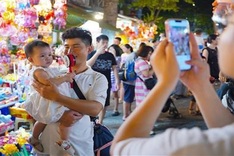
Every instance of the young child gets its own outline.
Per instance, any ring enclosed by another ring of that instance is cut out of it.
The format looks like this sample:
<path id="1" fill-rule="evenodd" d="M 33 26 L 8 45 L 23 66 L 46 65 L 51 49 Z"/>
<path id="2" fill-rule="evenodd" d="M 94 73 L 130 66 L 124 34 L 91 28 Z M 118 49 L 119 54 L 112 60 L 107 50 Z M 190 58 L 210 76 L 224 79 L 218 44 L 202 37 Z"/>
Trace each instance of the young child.
<path id="1" fill-rule="evenodd" d="M 58 69 L 49 67 L 53 61 L 51 50 L 49 44 L 40 40 L 35 40 L 25 45 L 25 51 L 28 61 L 32 64 L 32 68 L 29 73 L 31 80 L 35 79 L 36 80 L 43 84 L 48 80 L 52 82 L 57 85 L 60 92 L 65 95 L 69 97 L 69 91 L 70 83 L 64 83 L 67 82 L 72 82 L 75 74 L 71 73 L 65 74 L 67 75 L 60 76 Z M 32 136 L 29 140 L 29 142 L 38 152 L 43 152 L 43 147 L 39 139 L 40 134 L 42 133 L 46 126 L 45 122 L 46 123 L 53 123 L 58 121 L 63 114 L 68 108 L 65 107 L 53 102 L 43 98 L 35 91 L 33 87 L 31 87 L 31 91 L 27 100 L 25 104 L 25 108 L 32 117 L 37 120 L 37 115 L 43 113 L 44 121 L 37 121 L 34 125 Z M 68 153 L 73 155 L 75 151 L 71 144 L 68 140 L 69 132 L 69 127 L 63 126 L 65 125 L 59 124 L 60 136 L 60 140 L 56 143 Z"/>

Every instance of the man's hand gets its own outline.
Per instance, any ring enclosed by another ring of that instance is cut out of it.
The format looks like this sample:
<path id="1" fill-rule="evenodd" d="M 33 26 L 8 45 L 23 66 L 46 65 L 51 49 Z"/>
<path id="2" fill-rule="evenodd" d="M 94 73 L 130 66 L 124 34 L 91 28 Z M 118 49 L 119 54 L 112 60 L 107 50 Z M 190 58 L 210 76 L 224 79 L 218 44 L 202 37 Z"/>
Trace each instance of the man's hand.
<path id="1" fill-rule="evenodd" d="M 38 93 L 43 97 L 50 100 L 55 101 L 55 100 L 58 96 L 62 96 L 61 95 L 58 90 L 56 86 L 51 82 L 48 80 L 47 79 L 45 84 L 43 84 L 41 83 L 35 80 L 34 79 L 32 86 L 33 84 L 33 86 Z"/>
<path id="2" fill-rule="evenodd" d="M 103 45 L 98 46 L 96 52 L 97 55 L 100 55 L 105 53 L 106 45 L 103 44 Z"/>
<path id="3" fill-rule="evenodd" d="M 83 115 L 77 112 L 70 110 L 67 111 L 66 110 L 62 116 L 59 121 L 63 126 L 68 127 L 72 126 L 74 124 L 78 121 L 83 117 Z"/>

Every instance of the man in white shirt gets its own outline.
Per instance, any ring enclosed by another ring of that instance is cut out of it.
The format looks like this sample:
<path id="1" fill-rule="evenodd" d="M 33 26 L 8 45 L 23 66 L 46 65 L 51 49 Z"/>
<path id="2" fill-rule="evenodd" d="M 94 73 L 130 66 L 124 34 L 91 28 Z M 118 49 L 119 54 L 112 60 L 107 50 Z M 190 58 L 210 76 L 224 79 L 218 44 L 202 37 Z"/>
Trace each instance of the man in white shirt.
<path id="1" fill-rule="evenodd" d="M 42 134 L 41 139 L 44 149 L 44 155 L 57 156 L 64 156 L 68 154 L 55 145 L 55 141 L 58 140 L 59 135 L 58 132 L 58 125 L 62 124 L 65 126 L 70 127 L 69 139 L 76 152 L 75 155 L 84 156 L 94 156 L 93 145 L 93 125 L 90 120 L 90 116 L 97 116 L 104 106 L 108 84 L 106 78 L 101 74 L 92 70 L 86 63 L 87 56 L 92 50 L 92 38 L 90 32 L 76 27 L 64 31 L 62 37 L 64 44 L 65 50 L 65 54 L 72 54 L 75 58 L 75 64 L 71 69 L 76 75 L 74 79 L 79 87 L 84 96 L 85 96 L 86 100 L 79 99 L 75 92 L 73 88 L 69 88 L 66 92 L 70 92 L 71 97 L 65 96 L 59 93 L 56 87 L 50 82 L 46 85 L 41 84 L 35 81 L 33 85 L 36 90 L 45 98 L 56 102 L 70 109 L 70 111 L 65 112 L 58 122 L 54 123 L 48 124 Z M 76 114 L 79 112 L 82 116 Z"/>

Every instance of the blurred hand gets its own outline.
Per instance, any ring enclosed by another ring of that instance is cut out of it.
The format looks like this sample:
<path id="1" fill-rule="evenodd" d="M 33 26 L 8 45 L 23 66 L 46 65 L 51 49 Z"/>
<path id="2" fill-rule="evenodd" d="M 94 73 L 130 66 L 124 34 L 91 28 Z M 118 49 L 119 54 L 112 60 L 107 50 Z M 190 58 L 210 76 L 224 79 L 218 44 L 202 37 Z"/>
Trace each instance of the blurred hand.
<path id="1" fill-rule="evenodd" d="M 209 84 L 210 73 L 209 72 L 209 67 L 207 63 L 204 59 L 202 59 L 198 51 L 197 44 L 193 34 L 191 32 L 190 35 L 190 45 L 191 57 L 191 61 L 186 62 L 192 66 L 193 67 L 189 70 L 181 73 L 181 81 L 192 91 L 196 90 L 200 90 L 200 87 L 203 85 Z"/>
<path id="2" fill-rule="evenodd" d="M 157 77 L 159 83 L 163 81 L 170 84 L 176 84 L 179 78 L 179 73 L 180 73 L 178 64 L 176 58 L 173 46 L 173 44 L 167 41 L 169 40 L 165 39 L 158 45 L 156 49 L 151 56 L 150 63 L 151 61 L 151 65 Z"/>
<path id="3" fill-rule="evenodd" d="M 64 76 L 66 80 L 66 82 L 73 82 L 73 78 L 75 77 L 75 73 L 68 73 Z"/>
<path id="4" fill-rule="evenodd" d="M 38 93 L 43 97 L 50 100 L 54 101 L 56 98 L 56 97 L 60 96 L 60 94 L 57 88 L 53 83 L 48 80 L 47 79 L 45 84 L 43 84 L 41 83 L 35 80 L 34 79 L 32 86 L 33 84 L 33 86 Z"/>
<path id="5" fill-rule="evenodd" d="M 100 44 L 97 48 L 96 53 L 100 55 L 100 54 L 104 54 L 105 53 L 106 45 L 102 44 L 101 46 Z"/>
<path id="6" fill-rule="evenodd" d="M 66 127 L 70 127 L 71 126 L 81 119 L 83 116 L 83 115 L 77 112 L 70 110 L 66 111 L 65 111 L 61 118 L 59 119 L 61 120 L 59 120 L 62 125 Z"/>

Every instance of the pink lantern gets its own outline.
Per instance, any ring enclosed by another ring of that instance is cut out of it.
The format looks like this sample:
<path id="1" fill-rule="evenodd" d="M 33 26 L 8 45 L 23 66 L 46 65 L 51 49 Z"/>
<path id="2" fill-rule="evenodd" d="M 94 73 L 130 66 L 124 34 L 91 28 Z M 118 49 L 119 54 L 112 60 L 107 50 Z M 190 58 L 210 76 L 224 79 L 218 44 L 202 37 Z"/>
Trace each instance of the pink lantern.
<path id="1" fill-rule="evenodd" d="M 38 5 L 40 1 L 41 0 L 29 0 L 30 4 L 33 5 Z"/>

